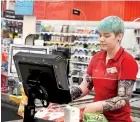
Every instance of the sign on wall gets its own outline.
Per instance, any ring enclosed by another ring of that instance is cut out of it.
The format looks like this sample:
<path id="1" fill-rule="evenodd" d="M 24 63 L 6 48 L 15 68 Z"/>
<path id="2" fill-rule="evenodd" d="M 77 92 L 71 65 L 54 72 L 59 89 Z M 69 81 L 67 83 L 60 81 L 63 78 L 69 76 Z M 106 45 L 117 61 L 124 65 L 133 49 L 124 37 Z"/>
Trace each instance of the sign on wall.
<path id="1" fill-rule="evenodd" d="M 15 14 L 20 15 L 33 15 L 33 8 L 34 0 L 16 0 L 15 5 Z"/>
<path id="2" fill-rule="evenodd" d="M 34 14 L 36 17 L 36 18 L 41 20 L 42 19 L 46 19 L 45 16 L 46 18 L 46 14 L 47 2 L 44 0 L 45 1 L 41 0 L 43 1 L 39 0 L 38 1 L 34 1 Z"/>

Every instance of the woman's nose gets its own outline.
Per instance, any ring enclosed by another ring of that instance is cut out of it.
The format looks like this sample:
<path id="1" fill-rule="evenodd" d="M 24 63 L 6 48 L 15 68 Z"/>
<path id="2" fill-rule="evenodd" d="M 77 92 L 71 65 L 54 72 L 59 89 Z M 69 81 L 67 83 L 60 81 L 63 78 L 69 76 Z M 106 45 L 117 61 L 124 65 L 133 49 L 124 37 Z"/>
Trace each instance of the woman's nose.
<path id="1" fill-rule="evenodd" d="M 104 38 L 102 37 L 99 38 L 100 42 L 104 42 Z"/>

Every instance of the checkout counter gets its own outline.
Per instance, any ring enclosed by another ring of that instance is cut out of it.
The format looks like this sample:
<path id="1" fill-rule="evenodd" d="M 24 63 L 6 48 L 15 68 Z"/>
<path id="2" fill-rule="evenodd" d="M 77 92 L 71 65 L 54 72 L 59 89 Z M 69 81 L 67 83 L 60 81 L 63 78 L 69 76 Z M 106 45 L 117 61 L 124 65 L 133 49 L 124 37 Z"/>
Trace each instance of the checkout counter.
<path id="1" fill-rule="evenodd" d="M 69 103 L 71 99 L 70 97 L 70 93 L 68 85 L 67 77 L 67 73 L 63 71 L 65 71 L 66 65 L 64 61 L 61 56 L 55 55 L 48 55 L 48 56 L 41 54 L 37 55 L 36 53 L 35 55 L 23 52 L 18 52 L 14 57 L 15 64 L 17 71 L 19 79 L 23 82 L 24 89 L 27 96 L 28 96 L 29 102 L 25 109 L 25 113 L 24 120 L 21 119 L 17 120 L 9 120 L 9 122 L 28 122 L 26 121 L 34 122 L 45 122 L 41 120 L 37 119 L 35 120 L 34 118 L 35 110 L 35 104 L 38 104 L 38 107 L 36 109 L 40 109 L 41 108 L 40 103 L 35 103 L 35 99 L 39 99 L 41 100 L 44 107 L 48 106 L 50 101 L 51 102 L 61 104 Z M 135 94 L 133 98 L 131 98 L 130 102 L 132 113 L 132 117 L 135 122 L 139 122 L 140 118 L 140 95 Z M 93 101 L 93 95 L 86 95 L 88 96 L 73 102 L 69 104 L 72 106 L 79 107 L 83 105 L 83 104 L 90 103 Z M 13 106 L 14 107 L 10 109 L 18 109 L 18 106 L 9 101 L 8 96 L 5 95 L 7 94 L 2 94 L 2 107 L 3 105 L 7 106 L 9 104 L 9 106 Z M 47 85 L 46 83 L 46 79 L 44 82 L 44 77 L 46 77 L 47 75 Z M 60 105 L 57 107 L 65 107 L 64 105 Z M 48 122 L 50 121 L 44 121 Z M 63 67 L 64 69 L 61 68 Z"/>

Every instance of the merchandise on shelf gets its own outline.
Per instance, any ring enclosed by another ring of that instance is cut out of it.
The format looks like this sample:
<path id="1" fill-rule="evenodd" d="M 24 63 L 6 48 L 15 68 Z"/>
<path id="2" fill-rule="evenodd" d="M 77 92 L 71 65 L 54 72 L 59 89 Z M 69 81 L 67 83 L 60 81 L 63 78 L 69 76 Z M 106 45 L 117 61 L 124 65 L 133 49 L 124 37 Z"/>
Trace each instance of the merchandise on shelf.
<path id="1" fill-rule="evenodd" d="M 136 42 L 135 51 L 134 49 L 135 55 L 135 59 L 137 60 L 138 66 L 139 70 L 138 68 L 137 81 L 136 81 L 133 89 L 133 93 L 138 94 L 140 94 L 140 29 L 135 29 L 134 31 Z"/>
<path id="2" fill-rule="evenodd" d="M 1 50 L 2 59 L 1 68 L 2 74 L 8 74 L 8 62 L 9 54 L 10 44 L 14 43 L 13 42 L 13 39 L 11 38 L 14 38 L 18 31 L 19 33 L 21 32 L 16 30 L 20 29 L 19 30 L 22 28 L 23 24 L 22 22 L 10 19 L 8 19 L 2 18 L 1 25 L 2 25 L 1 42 L 2 46 L 1 44 L 1 48 L 2 52 Z"/>
<path id="3" fill-rule="evenodd" d="M 1 92 L 5 93 L 9 93 L 8 92 L 7 79 L 7 76 L 3 74 L 1 74 Z"/>
<path id="4" fill-rule="evenodd" d="M 4 72 L 8 72 L 8 54 L 4 52 L 2 52 L 2 59 L 1 70 L 2 74 Z"/>
<path id="5" fill-rule="evenodd" d="M 136 40 L 136 44 L 134 48 L 134 51 L 136 51 L 136 57 L 140 57 L 140 29 L 134 29 L 134 35 Z"/>
<path id="6" fill-rule="evenodd" d="M 140 29 L 134 29 L 134 32 L 136 37 L 140 37 Z"/>
<path id="7" fill-rule="evenodd" d="M 10 38 L 5 38 L 4 39 L 5 35 L 1 35 L 3 36 L 1 48 L 1 58 L 2 56 L 1 63 L 1 78 L 2 76 L 1 82 L 2 80 L 1 85 L 1 92 L 9 93 L 8 92 L 8 81 L 7 83 L 8 79 L 7 81 L 8 77 L 8 65 L 9 51 L 10 46 L 9 46 L 11 42 L 12 42 Z"/>
<path id="8" fill-rule="evenodd" d="M 73 79 L 77 78 L 81 83 L 83 75 L 86 73 L 86 70 L 90 61 L 91 57 L 99 51 L 101 50 L 101 48 L 98 40 L 99 36 L 97 28 L 89 26 L 83 25 L 82 26 L 76 25 L 68 25 L 54 24 L 48 23 L 44 21 L 39 21 L 41 22 L 37 22 L 37 32 L 40 33 L 40 39 L 44 40 L 44 46 L 55 46 L 68 47 L 72 49 L 71 53 L 70 66 L 70 75 Z M 74 82 L 76 81 L 77 83 L 77 80 L 73 80 Z"/>
<path id="9" fill-rule="evenodd" d="M 1 42 L 1 59 L 2 57 L 1 62 L 1 92 L 9 93 L 8 92 L 7 80 L 8 78 L 8 65 L 9 51 L 9 46 L 12 42 L 12 40 L 13 39 L 9 38 L 9 31 L 7 29 L 3 29 L 1 35 L 1 39 L 2 37 Z"/>
<path id="10" fill-rule="evenodd" d="M 56 24 L 54 25 L 49 23 L 49 24 L 43 21 L 37 21 L 37 25 L 36 30 L 39 34 L 40 32 L 42 36 L 42 38 L 45 42 L 45 45 L 57 45 L 66 47 L 74 45 L 73 44 L 73 43 L 77 38 L 78 37 L 84 37 L 82 38 L 90 37 L 91 40 L 97 40 L 98 36 L 98 32 L 97 29 L 96 29 L 92 27 L 88 27 L 80 26 L 81 27 L 74 25 L 61 25 L 57 24 L 56 26 Z M 94 33 L 94 37 L 93 35 Z"/>
<path id="11" fill-rule="evenodd" d="M 139 68 L 138 75 L 137 73 L 137 78 L 140 79 L 140 29 L 134 29 L 135 39 L 136 37 L 136 43 L 135 50 L 134 50 L 136 54 L 135 57 L 135 58 L 137 61 Z"/>
<path id="12" fill-rule="evenodd" d="M 97 28 L 96 30 L 95 28 L 90 26 L 84 25 L 80 26 L 82 25 L 78 25 L 74 24 L 76 25 L 72 25 L 64 24 L 65 25 L 57 24 L 49 23 L 46 21 L 37 21 L 37 24 L 40 25 L 40 30 L 39 28 L 40 32 L 49 32 L 64 33 L 71 33 L 75 34 L 73 33 L 80 34 L 94 34 L 92 33 L 98 34 Z"/>
<path id="13" fill-rule="evenodd" d="M 21 20 L 16 20 L 10 19 L 2 18 L 1 25 L 2 23 L 2 28 L 4 28 L 8 29 L 10 33 L 9 34 L 10 37 L 13 38 L 17 37 L 21 37 L 22 35 L 23 29 L 22 31 L 23 27 L 23 21 Z"/>
<path id="14" fill-rule="evenodd" d="M 2 49 L 2 54 L 1 67 L 1 92 L 6 93 L 8 93 L 8 88 L 7 84 L 8 74 L 7 76 L 8 72 L 7 74 L 8 70 L 8 60 L 7 47 L 3 49 L 3 46 Z M 4 50 L 4 51 L 3 52 L 3 50 Z"/>
<path id="15" fill-rule="evenodd" d="M 97 35 L 97 31 L 95 28 L 94 34 L 91 35 L 93 36 L 87 37 L 77 37 L 75 41 L 74 40 L 73 52 L 71 57 L 71 61 L 69 62 L 71 62 L 70 69 L 72 71 L 70 71 L 72 78 L 74 82 L 81 83 L 83 79 L 84 74 L 85 74 L 89 63 L 92 56 L 96 54 L 97 52 L 101 50 L 101 48 L 98 40 L 99 36 Z"/>

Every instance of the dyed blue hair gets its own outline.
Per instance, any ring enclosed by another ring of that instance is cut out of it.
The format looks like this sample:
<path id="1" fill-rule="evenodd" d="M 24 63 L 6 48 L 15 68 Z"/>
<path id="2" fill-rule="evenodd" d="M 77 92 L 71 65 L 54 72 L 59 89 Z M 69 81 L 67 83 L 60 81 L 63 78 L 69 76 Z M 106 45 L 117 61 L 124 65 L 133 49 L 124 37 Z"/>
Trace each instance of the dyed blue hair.
<path id="1" fill-rule="evenodd" d="M 105 18 L 99 23 L 98 27 L 98 31 L 101 32 L 105 32 L 103 33 L 110 32 L 114 32 L 116 36 L 117 35 L 120 33 L 123 33 L 124 35 L 124 23 L 122 19 L 116 16 L 109 16 Z"/>

